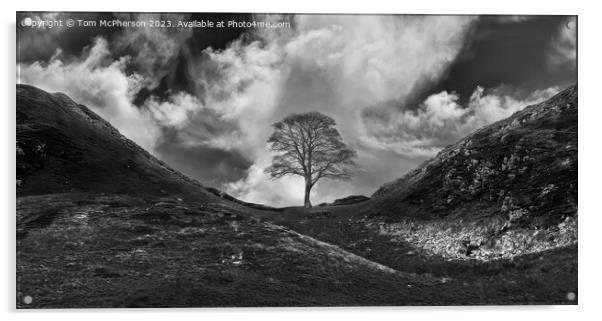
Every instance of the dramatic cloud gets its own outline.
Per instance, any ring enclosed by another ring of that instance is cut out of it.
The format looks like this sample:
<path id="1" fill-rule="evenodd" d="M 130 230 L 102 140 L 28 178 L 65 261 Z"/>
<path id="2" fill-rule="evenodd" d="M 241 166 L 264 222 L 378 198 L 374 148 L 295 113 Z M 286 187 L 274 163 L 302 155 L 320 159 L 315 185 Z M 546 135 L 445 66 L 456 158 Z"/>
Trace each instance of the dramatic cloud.
<path id="1" fill-rule="evenodd" d="M 145 85 L 150 89 L 157 87 L 163 78 L 173 72 L 178 62 L 177 58 L 185 47 L 184 44 L 192 35 L 192 28 L 125 28 L 123 33 L 116 37 L 112 44 L 113 50 L 117 52 L 131 53 L 131 66 L 149 82 Z M 126 20 L 147 21 L 158 21 L 171 20 L 175 21 L 187 19 L 187 15 L 165 13 L 165 14 L 156 13 L 132 14 L 123 13 L 116 16 L 120 19 Z"/>
<path id="2" fill-rule="evenodd" d="M 19 29 L 17 48 L 18 61 L 34 61 L 42 57 L 52 55 L 60 46 L 58 42 L 59 36 L 64 32 L 63 28 L 48 28 L 41 25 L 40 27 L 32 28 L 21 28 Z M 58 13 L 38 13 L 34 14 L 28 14 L 27 17 L 33 21 L 48 21 L 62 18 L 62 15 Z M 16 23 L 22 24 L 25 23 L 24 18 Z M 39 29 L 44 29 L 44 32 L 39 32 Z"/>
<path id="3" fill-rule="evenodd" d="M 219 66 L 220 78 L 209 87 L 206 105 L 221 111 L 225 117 L 238 119 L 240 134 L 230 145 L 245 152 L 255 162 L 245 179 L 225 186 L 228 191 L 248 201 L 265 202 L 283 206 L 299 199 L 303 193 L 290 193 L 301 187 L 297 178 L 273 181 L 263 171 L 270 159 L 265 141 L 271 129 L 268 125 L 292 112 L 304 112 L 318 110 L 335 118 L 345 140 L 359 152 L 359 162 L 365 172 L 377 171 L 369 161 L 373 146 L 366 146 L 357 138 L 367 135 L 361 115 L 365 106 L 392 99 L 403 99 L 417 86 L 425 81 L 437 79 L 461 48 L 473 17 L 327 16 L 295 16 L 295 32 L 270 33 L 264 32 L 257 35 L 261 40 L 246 45 L 240 40 L 224 51 L 208 51 L 211 60 Z M 328 188 L 328 184 L 318 184 L 313 196 L 315 202 L 325 201 L 352 192 L 370 193 L 378 184 L 366 185 L 359 176 L 353 181 L 339 184 L 337 189 Z M 394 173 L 406 169 L 402 164 Z M 359 192 L 354 186 L 363 186 Z"/>
<path id="4" fill-rule="evenodd" d="M 551 44 L 551 51 L 548 60 L 551 67 L 556 68 L 560 66 L 567 65 L 572 69 L 576 69 L 576 58 L 577 50 L 576 52 L 577 40 L 577 23 L 576 18 L 572 17 L 567 19 L 565 23 L 559 27 L 557 36 L 553 40 Z"/>
<path id="5" fill-rule="evenodd" d="M 264 171 L 273 156 L 268 150 L 266 141 L 271 131 L 271 124 L 290 114 L 317 110 L 334 118 L 345 141 L 358 152 L 359 169 L 352 181 L 320 181 L 312 192 L 312 202 L 318 203 L 353 194 L 370 194 L 383 183 L 400 176 L 437 151 L 479 127 L 505 117 L 527 105 L 547 98 L 558 89 L 553 88 L 533 93 L 526 98 L 502 88 L 476 89 L 465 105 L 456 92 L 441 91 L 414 105 L 410 103 L 416 92 L 428 88 L 443 76 L 465 46 L 476 17 L 467 16 L 271 15 L 255 15 L 256 20 L 289 21 L 293 27 L 289 29 L 256 29 L 243 34 L 220 48 L 206 47 L 193 49 L 190 44 L 204 37 L 189 30 L 152 28 L 126 29 L 106 40 L 100 36 L 77 57 L 65 57 L 60 50 L 47 61 L 19 63 L 19 82 L 31 84 L 46 90 L 65 92 L 77 101 L 90 107 L 108 120 L 124 134 L 173 166 L 205 184 L 216 186 L 246 201 L 286 206 L 302 203 L 303 189 L 302 178 L 293 176 L 273 181 Z"/>
<path id="6" fill-rule="evenodd" d="M 447 145 L 455 142 L 479 128 L 486 125 L 505 118 L 527 106 L 546 100 L 558 92 L 560 88 L 551 88 L 534 92 L 523 100 L 518 100 L 508 95 L 491 90 L 491 94 L 485 94 L 484 88 L 478 86 L 471 96 L 467 105 L 463 106 L 459 104 L 460 97 L 455 93 L 445 91 L 429 96 L 420 106 L 417 110 L 407 110 L 396 113 L 390 111 L 391 106 L 382 106 L 378 108 L 368 109 L 364 114 L 367 125 L 373 135 L 365 138 L 373 145 L 385 150 L 392 150 L 404 155 L 431 156 Z"/>
<path id="7" fill-rule="evenodd" d="M 87 48 L 80 59 L 66 63 L 62 62 L 60 51 L 50 59 L 48 63 L 35 62 L 30 65 L 18 65 L 18 82 L 36 86 L 50 92 L 64 92 L 77 102 L 90 107 L 117 128 L 126 136 L 147 149 L 152 149 L 159 134 L 157 129 L 147 113 L 138 109 L 131 102 L 143 83 L 143 78 L 135 73 L 126 76 L 125 70 L 129 62 L 129 57 L 123 57 L 117 60 L 111 60 L 108 44 L 104 39 L 97 38 L 92 47 Z"/>
<path id="8" fill-rule="evenodd" d="M 271 180 L 267 174 L 263 170 L 270 165 L 271 158 L 267 155 L 257 159 L 253 165 L 247 170 L 247 174 L 245 178 L 226 185 L 228 192 L 250 202 L 269 204 L 277 206 L 287 206 L 303 204 L 304 190 L 304 183 L 303 178 L 296 176 L 287 176 L 277 180 Z M 314 190 L 312 193 L 312 201 L 317 204 L 316 198 L 317 194 Z"/>
<path id="9" fill-rule="evenodd" d="M 177 137 L 171 137 L 171 135 L 166 135 L 155 147 L 156 153 L 160 155 L 162 159 L 173 167 L 177 168 L 185 174 L 198 180 L 207 186 L 220 186 L 225 183 L 239 180 L 247 176 L 247 171 L 252 164 L 248 159 L 235 150 L 230 151 L 201 144 L 195 145 L 190 145 L 180 144 Z"/>

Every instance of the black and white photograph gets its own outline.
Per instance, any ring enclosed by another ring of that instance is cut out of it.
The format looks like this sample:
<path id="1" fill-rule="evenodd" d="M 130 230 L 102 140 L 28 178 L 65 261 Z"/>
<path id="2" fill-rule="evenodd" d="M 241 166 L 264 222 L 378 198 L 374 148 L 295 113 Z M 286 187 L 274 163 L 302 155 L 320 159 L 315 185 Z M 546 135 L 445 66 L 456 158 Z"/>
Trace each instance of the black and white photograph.
<path id="1" fill-rule="evenodd" d="M 15 227 L 15 289 L 13 300 L 16 310 L 37 309 L 323 307 L 479 306 L 574 305 L 579 303 L 578 272 L 578 16 L 541 14 L 307 13 L 235 12 L 16 11 L 16 52 L 15 125 L 15 210 Z"/>

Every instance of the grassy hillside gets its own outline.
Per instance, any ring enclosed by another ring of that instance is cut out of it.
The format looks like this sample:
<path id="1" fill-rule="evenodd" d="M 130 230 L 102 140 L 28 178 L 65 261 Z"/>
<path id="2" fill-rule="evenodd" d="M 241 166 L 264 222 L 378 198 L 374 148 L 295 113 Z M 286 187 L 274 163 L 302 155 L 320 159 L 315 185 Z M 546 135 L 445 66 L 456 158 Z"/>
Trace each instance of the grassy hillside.
<path id="1" fill-rule="evenodd" d="M 51 94 L 34 87 L 26 85 L 17 85 L 17 165 L 18 195 L 33 195 L 63 192 L 90 192 L 123 193 L 133 195 L 151 195 L 158 196 L 172 194 L 192 199 L 213 197 L 198 183 L 177 172 L 119 133 L 116 129 L 85 106 L 77 104 L 64 94 Z"/>

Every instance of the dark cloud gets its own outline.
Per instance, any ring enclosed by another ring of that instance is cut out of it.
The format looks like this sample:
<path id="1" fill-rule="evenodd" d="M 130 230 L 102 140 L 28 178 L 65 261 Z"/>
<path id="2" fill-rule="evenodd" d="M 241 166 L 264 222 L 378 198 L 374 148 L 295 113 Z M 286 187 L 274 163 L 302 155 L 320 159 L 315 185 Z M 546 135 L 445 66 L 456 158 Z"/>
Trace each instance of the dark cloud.
<path id="1" fill-rule="evenodd" d="M 462 49 L 439 79 L 422 78 L 418 81 L 409 95 L 405 96 L 403 100 L 386 102 L 403 110 L 419 108 L 421 103 L 429 96 L 443 91 L 456 92 L 460 98 L 459 103 L 467 104 L 471 95 L 478 86 L 498 91 L 503 90 L 503 94 L 510 92 L 515 99 L 525 99 L 535 91 L 553 87 L 563 88 L 577 81 L 575 57 L 571 60 L 563 56 L 576 53 L 576 18 L 571 16 L 514 15 L 483 15 L 468 29 L 468 35 Z M 574 25 L 572 29 L 569 28 L 572 20 Z M 367 113 L 375 113 L 374 108 Z M 549 59 L 553 58 L 552 67 Z M 563 58 L 562 63 L 556 63 Z"/>
<path id="2" fill-rule="evenodd" d="M 212 186 L 221 188 L 223 184 L 234 182 L 244 178 L 248 169 L 252 165 L 252 161 L 247 160 L 241 153 L 235 150 L 226 150 L 201 144 L 188 146 L 177 139 L 173 139 L 173 137 L 164 137 L 162 141 L 156 146 L 155 151 L 161 159 L 190 177 L 198 180 L 206 186 Z"/>
<path id="3" fill-rule="evenodd" d="M 18 39 L 17 44 L 18 60 L 22 63 L 29 63 L 37 61 L 46 62 L 60 49 L 65 57 L 74 57 L 79 56 L 85 47 L 91 45 L 96 37 L 102 37 L 110 40 L 113 36 L 122 32 L 122 28 L 105 28 L 99 27 L 73 28 L 64 27 L 44 28 L 33 28 L 21 25 L 21 21 L 26 18 L 39 19 L 49 19 L 64 20 L 70 18 L 75 20 L 80 19 L 84 20 L 101 19 L 105 19 L 110 20 L 115 18 L 114 13 L 87 13 L 83 12 L 67 13 L 45 12 L 17 12 L 17 34 Z"/>
<path id="4" fill-rule="evenodd" d="M 220 28 L 219 30 L 197 29 L 192 30 L 194 34 L 187 44 L 193 55 L 199 54 L 208 47 L 218 50 L 222 50 L 226 48 L 228 44 L 237 39 L 250 30 L 246 28 Z M 227 21 L 231 20 L 240 21 L 247 21 L 252 19 L 253 14 L 243 13 L 192 13 L 190 16 L 191 20 Z"/>
<path id="5" fill-rule="evenodd" d="M 468 98 L 477 86 L 491 88 L 503 85 L 512 87 L 520 91 L 517 98 L 522 99 L 535 90 L 555 86 L 565 86 L 576 81 L 576 71 L 565 68 L 553 69 L 548 68 L 546 61 L 551 49 L 550 44 L 558 35 L 558 30 L 566 25 L 569 17 L 565 16 L 517 16 L 521 19 L 500 19 L 504 17 L 517 17 L 515 16 L 482 16 L 472 28 L 469 40 L 446 74 L 437 85 L 430 89 L 430 93 L 438 92 L 444 90 L 458 92 L 464 99 Z"/>

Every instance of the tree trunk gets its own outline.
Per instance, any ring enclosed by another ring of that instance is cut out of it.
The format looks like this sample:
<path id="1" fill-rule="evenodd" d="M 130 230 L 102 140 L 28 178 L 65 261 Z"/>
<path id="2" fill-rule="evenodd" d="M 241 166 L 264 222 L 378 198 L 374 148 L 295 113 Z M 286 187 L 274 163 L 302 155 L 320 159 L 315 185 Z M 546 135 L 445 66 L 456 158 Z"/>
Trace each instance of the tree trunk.
<path id="1" fill-rule="evenodd" d="M 307 208 L 311 208 L 312 206 L 310 200 L 310 195 L 311 187 L 312 189 L 311 183 L 306 181 L 305 188 L 305 194 L 304 207 Z"/>

